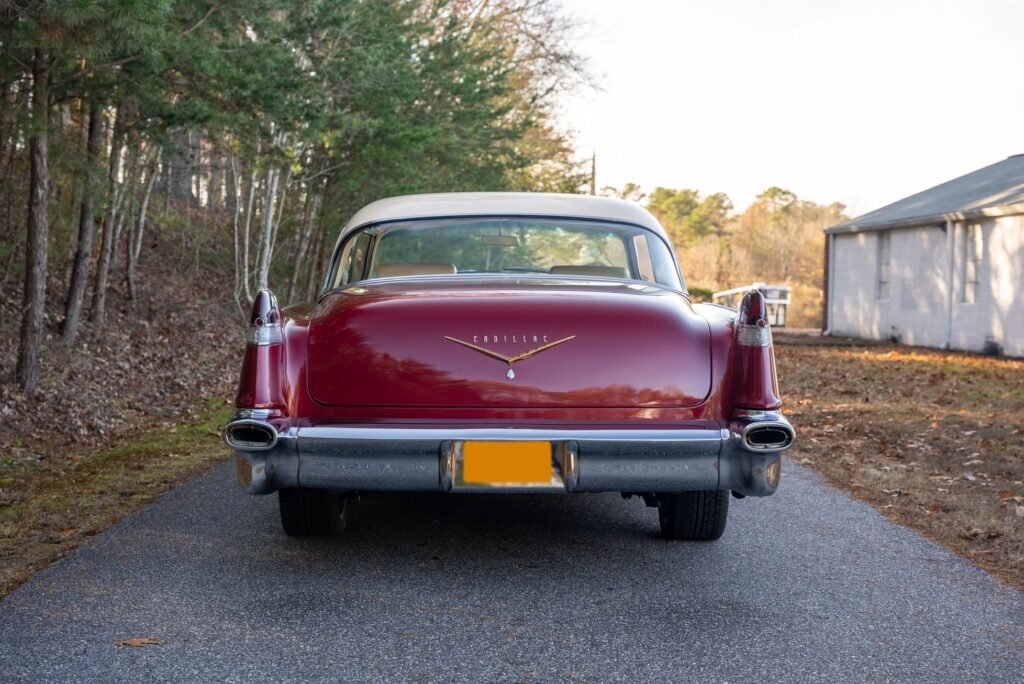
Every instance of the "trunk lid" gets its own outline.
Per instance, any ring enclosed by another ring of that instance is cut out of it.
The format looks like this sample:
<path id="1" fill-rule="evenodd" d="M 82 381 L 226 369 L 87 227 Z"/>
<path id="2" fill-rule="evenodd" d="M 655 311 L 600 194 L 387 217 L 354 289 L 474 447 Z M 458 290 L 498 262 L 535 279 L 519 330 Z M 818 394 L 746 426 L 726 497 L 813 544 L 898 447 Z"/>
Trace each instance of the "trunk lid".
<path id="1" fill-rule="evenodd" d="M 711 387 L 709 326 L 681 295 L 657 287 L 606 282 L 475 280 L 471 283 L 461 279 L 369 283 L 330 295 L 321 302 L 311 322 L 307 362 L 308 392 L 320 404 L 339 406 L 500 407 L 691 407 L 703 402 Z"/>

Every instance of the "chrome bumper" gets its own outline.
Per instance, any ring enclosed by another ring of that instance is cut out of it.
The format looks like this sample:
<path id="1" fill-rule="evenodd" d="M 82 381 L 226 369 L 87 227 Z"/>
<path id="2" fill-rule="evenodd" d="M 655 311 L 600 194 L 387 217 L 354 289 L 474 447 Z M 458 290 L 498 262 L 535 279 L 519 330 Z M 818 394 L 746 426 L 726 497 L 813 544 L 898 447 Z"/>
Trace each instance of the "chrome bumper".
<path id="1" fill-rule="evenodd" d="M 703 490 L 731 490 L 751 497 L 773 494 L 779 483 L 781 453 L 791 446 L 794 432 L 788 421 L 778 412 L 750 412 L 719 429 L 562 430 L 509 428 L 469 429 L 427 428 L 384 428 L 372 426 L 331 426 L 290 428 L 281 432 L 259 417 L 243 411 L 225 426 L 225 441 L 238 455 L 238 478 L 246 492 L 265 495 L 281 488 L 303 487 L 358 491 L 527 492 L 624 492 L 637 493 Z M 549 442 L 552 446 L 552 476 L 549 483 L 521 486 L 464 484 L 461 477 L 463 443 L 476 440 Z M 259 431 L 268 436 L 261 443 Z"/>

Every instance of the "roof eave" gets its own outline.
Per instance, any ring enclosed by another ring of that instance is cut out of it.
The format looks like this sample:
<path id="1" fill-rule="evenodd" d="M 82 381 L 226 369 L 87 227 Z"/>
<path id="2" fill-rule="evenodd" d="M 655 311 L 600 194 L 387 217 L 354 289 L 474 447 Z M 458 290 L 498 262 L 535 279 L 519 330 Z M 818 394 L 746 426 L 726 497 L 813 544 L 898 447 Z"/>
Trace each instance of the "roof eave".
<path id="1" fill-rule="evenodd" d="M 991 217 L 997 217 L 1024 214 L 1024 203 L 1010 204 L 980 208 L 964 211 L 936 214 L 872 223 L 848 223 L 840 224 L 825 229 L 825 234 L 838 234 L 874 231 L 895 228 L 908 228 L 932 225 L 936 227 L 941 227 L 948 221 L 960 221 Z"/>

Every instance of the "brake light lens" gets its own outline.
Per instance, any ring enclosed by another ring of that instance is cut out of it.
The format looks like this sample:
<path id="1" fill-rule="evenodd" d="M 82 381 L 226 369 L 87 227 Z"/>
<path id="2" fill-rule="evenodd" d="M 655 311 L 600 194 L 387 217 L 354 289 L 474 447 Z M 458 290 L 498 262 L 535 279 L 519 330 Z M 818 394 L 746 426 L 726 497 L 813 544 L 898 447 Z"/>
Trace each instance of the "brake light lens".
<path id="1" fill-rule="evenodd" d="M 782 405 L 779 397 L 771 330 L 766 318 L 767 308 L 763 295 L 758 290 L 752 290 L 745 295 L 740 305 L 736 323 L 736 338 L 734 348 L 734 368 L 735 372 L 734 405 L 738 408 L 749 410 L 775 410 Z"/>

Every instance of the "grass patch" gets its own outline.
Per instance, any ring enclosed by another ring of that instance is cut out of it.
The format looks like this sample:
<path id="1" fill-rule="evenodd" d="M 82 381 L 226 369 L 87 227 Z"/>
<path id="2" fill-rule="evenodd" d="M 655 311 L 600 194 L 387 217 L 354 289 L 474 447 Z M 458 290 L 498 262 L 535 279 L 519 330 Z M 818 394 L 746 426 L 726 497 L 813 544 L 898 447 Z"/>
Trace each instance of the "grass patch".
<path id="1" fill-rule="evenodd" d="M 195 410 L 196 418 L 185 424 L 171 424 L 139 433 L 114 446 L 91 452 L 57 454 L 45 468 L 0 462 L 0 488 L 5 496 L 0 508 L 0 596 L 4 596 L 41 569 L 65 555 L 88 538 L 185 480 L 194 476 L 225 457 L 226 449 L 220 439 L 220 429 L 234 411 L 221 397 L 203 399 Z"/>
<path id="2" fill-rule="evenodd" d="M 779 376 L 786 411 L 797 429 L 798 440 L 790 455 L 874 506 L 892 520 L 911 527 L 1017 587 L 1024 588 L 1024 387 L 1024 361 L 890 345 L 842 343 L 831 347 L 823 339 L 811 346 L 779 336 L 776 350 Z"/>

